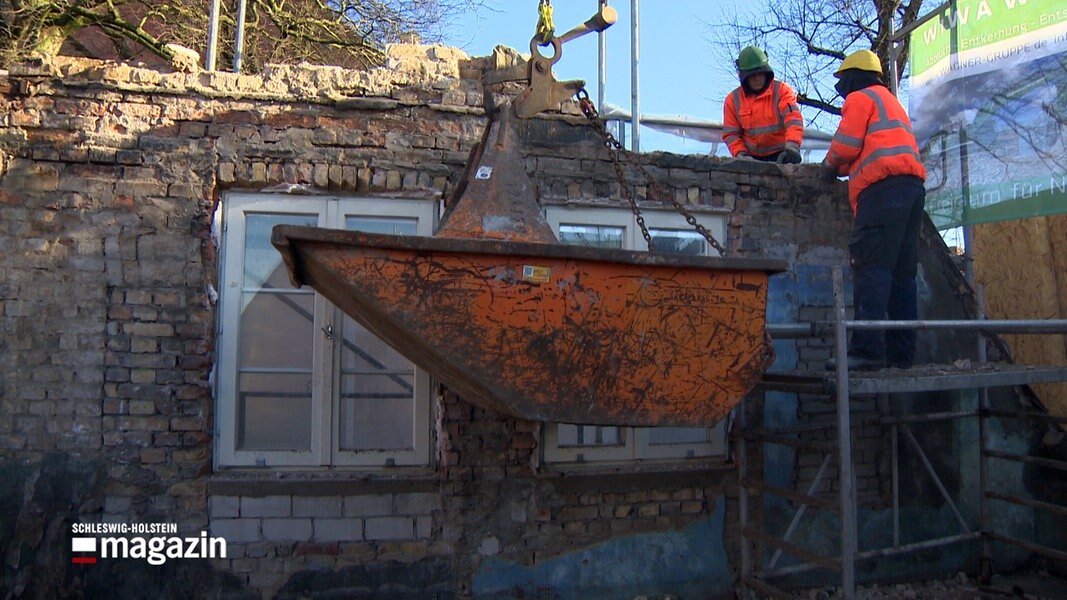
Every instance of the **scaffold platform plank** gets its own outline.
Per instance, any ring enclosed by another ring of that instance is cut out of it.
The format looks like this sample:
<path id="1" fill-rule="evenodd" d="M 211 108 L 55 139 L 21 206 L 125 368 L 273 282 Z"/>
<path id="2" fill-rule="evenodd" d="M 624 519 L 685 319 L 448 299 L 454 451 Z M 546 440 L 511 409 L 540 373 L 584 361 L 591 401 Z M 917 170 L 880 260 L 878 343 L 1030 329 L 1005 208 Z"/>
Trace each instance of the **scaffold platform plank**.
<path id="1" fill-rule="evenodd" d="M 918 365 L 909 369 L 891 368 L 867 371 L 853 371 L 849 373 L 849 393 L 857 395 L 885 393 L 904 393 L 1021 385 L 1067 381 L 1067 366 L 1038 366 L 995 363 L 977 365 L 970 363 Z M 785 373 L 766 373 L 759 384 L 760 389 L 801 393 L 832 393 L 836 387 L 836 372 L 793 371 Z"/>

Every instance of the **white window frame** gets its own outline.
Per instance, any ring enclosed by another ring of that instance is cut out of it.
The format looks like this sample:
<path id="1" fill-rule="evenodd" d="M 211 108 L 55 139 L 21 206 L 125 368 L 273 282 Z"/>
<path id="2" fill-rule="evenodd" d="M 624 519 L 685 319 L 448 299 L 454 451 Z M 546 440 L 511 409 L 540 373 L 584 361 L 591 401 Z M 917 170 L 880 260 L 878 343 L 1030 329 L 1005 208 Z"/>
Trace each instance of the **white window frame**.
<path id="1" fill-rule="evenodd" d="M 416 235 L 432 235 L 436 218 L 436 202 L 429 200 L 320 196 L 302 196 L 260 193 L 226 193 L 216 214 L 216 229 L 221 239 L 220 264 L 220 300 L 218 308 L 217 331 L 215 459 L 216 467 L 325 467 L 376 468 L 399 466 L 426 466 L 430 462 L 432 381 L 428 373 L 415 366 L 414 389 L 413 448 L 383 451 L 346 451 L 340 449 L 340 335 L 317 335 L 312 358 L 312 417 L 311 447 L 309 451 L 275 450 L 242 450 L 237 448 L 237 405 L 239 320 L 244 266 L 245 216 L 253 214 L 317 215 L 318 226 L 343 228 L 347 217 L 416 219 Z M 342 331 L 344 313 L 315 292 L 313 332 Z"/>
<path id="2" fill-rule="evenodd" d="M 688 459 L 724 458 L 726 451 L 726 418 L 707 430 L 706 442 L 667 444 L 652 444 L 651 438 L 652 427 L 618 427 L 620 445 L 559 446 L 558 423 L 543 423 L 543 456 L 546 463 L 561 464 L 618 464 L 646 460 L 674 461 Z M 622 208 L 561 205 L 545 207 L 545 218 L 558 236 L 561 225 L 574 225 L 616 227 L 623 228 L 623 249 L 647 251 L 647 246 L 632 211 Z M 683 216 L 675 211 L 653 210 L 641 210 L 647 229 L 694 231 Z M 726 213 L 693 213 L 698 222 L 709 230 L 720 243 L 725 244 Z M 719 256 L 718 251 L 708 245 L 706 249 L 710 256 Z"/>

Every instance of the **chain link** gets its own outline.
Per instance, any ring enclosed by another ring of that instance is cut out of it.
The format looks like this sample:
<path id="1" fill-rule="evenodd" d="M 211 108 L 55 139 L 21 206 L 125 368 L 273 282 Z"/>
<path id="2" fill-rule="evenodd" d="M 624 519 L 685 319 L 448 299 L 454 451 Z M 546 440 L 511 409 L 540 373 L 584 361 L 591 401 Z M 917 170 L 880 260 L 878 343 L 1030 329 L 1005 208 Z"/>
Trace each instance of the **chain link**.
<path id="1" fill-rule="evenodd" d="M 592 124 L 606 146 L 623 196 L 629 204 L 650 252 L 654 252 L 654 244 L 631 189 L 626 183 L 621 164 L 620 154 L 633 164 L 646 180 L 650 193 L 659 186 L 641 163 L 638 156 L 625 150 L 621 143 L 609 132 L 585 89 L 582 88 L 575 94 L 582 112 Z M 673 206 L 685 219 L 707 242 L 707 243 L 725 257 L 726 250 L 714 237 L 708 229 L 698 222 L 688 209 L 671 195 L 669 199 Z"/>

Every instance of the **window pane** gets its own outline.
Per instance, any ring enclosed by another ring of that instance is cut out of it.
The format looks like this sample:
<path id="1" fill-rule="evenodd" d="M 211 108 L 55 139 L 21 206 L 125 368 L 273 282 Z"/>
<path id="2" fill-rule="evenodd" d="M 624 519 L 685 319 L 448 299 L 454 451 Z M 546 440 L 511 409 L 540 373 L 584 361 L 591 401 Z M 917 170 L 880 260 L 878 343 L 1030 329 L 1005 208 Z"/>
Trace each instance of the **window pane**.
<path id="1" fill-rule="evenodd" d="M 242 450 L 311 450 L 311 374 L 255 373 L 241 373 L 239 377 L 238 420 L 238 448 Z"/>
<path id="2" fill-rule="evenodd" d="M 341 367 L 343 372 L 368 372 L 373 373 L 383 369 L 413 372 L 414 366 L 410 361 L 386 343 L 349 317 L 345 316 L 342 323 L 341 356 Z"/>
<path id="3" fill-rule="evenodd" d="M 621 437 L 619 428 L 614 426 L 602 426 L 559 424 L 557 428 L 557 445 L 561 447 L 568 447 L 582 446 L 586 447 L 609 446 L 618 446 L 622 445 Z"/>
<path id="4" fill-rule="evenodd" d="M 417 219 L 407 218 L 371 217 L 347 216 L 346 221 L 346 229 L 372 233 L 399 235 L 415 235 L 417 231 Z"/>
<path id="5" fill-rule="evenodd" d="M 342 375 L 340 418 L 340 449 L 345 450 L 392 450 L 413 448 L 413 437 L 414 403 L 413 398 L 414 372 L 374 375 Z"/>
<path id="6" fill-rule="evenodd" d="M 687 444 L 696 443 L 705 443 L 709 441 L 708 438 L 709 430 L 705 428 L 681 427 L 658 427 L 654 428 L 649 428 L 649 443 L 653 445 Z"/>
<path id="7" fill-rule="evenodd" d="M 253 290 L 261 288 L 292 289 L 286 270 L 283 265 L 281 255 L 270 243 L 271 230 L 277 224 L 289 224 L 315 226 L 319 217 L 315 215 L 262 214 L 247 214 L 246 219 L 246 229 L 244 255 L 244 273 L 243 288 Z"/>
<path id="8" fill-rule="evenodd" d="M 243 308 L 240 319 L 239 340 L 239 363 L 242 368 L 262 368 L 311 370 L 312 365 L 314 329 L 313 324 L 314 295 L 271 292 L 247 293 L 243 294 Z"/>
<path id="9" fill-rule="evenodd" d="M 341 448 L 351 450 L 386 449 L 401 449 L 411 447 L 414 391 L 414 367 L 412 363 L 353 320 L 346 317 L 343 322 L 341 358 Z"/>
<path id="10" fill-rule="evenodd" d="M 562 243 L 607 248 L 614 248 L 619 249 L 623 248 L 625 229 L 621 227 L 569 224 L 560 224 L 559 238 Z"/>
<path id="11" fill-rule="evenodd" d="M 653 240 L 657 251 L 659 252 L 698 256 L 706 255 L 706 241 L 698 231 L 688 230 L 650 229 L 649 233 Z"/>
<path id="12" fill-rule="evenodd" d="M 414 365 L 402 355 L 350 318 L 345 316 L 342 323 L 341 354 L 341 375 L 340 434 L 339 447 L 343 450 L 406 450 L 414 446 Z M 417 235 L 417 219 L 403 218 L 348 216 L 345 223 L 347 229 L 375 233 L 399 235 Z"/>

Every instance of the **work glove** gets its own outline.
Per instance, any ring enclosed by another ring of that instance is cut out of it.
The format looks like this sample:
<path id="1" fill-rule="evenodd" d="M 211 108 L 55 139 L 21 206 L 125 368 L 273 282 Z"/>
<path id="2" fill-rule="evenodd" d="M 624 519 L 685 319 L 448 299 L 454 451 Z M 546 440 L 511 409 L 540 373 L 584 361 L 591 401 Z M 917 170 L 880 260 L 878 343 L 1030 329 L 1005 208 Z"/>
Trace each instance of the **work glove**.
<path id="1" fill-rule="evenodd" d="M 741 159 L 752 159 L 752 157 L 748 152 L 744 151 L 737 153 L 734 158 Z"/>
<path id="2" fill-rule="evenodd" d="M 793 142 L 786 142 L 784 150 L 780 152 L 776 160 L 777 163 L 782 164 L 798 164 L 802 162 L 802 157 L 799 150 L 799 145 Z"/>
<path id="3" fill-rule="evenodd" d="M 838 168 L 834 165 L 829 163 L 824 160 L 820 166 L 820 177 L 823 181 L 828 183 L 837 180 L 838 175 L 837 174 Z"/>

